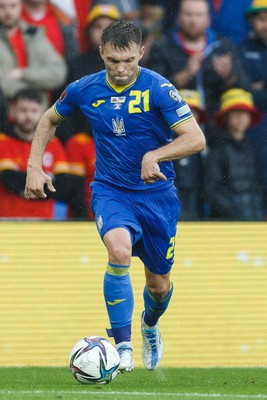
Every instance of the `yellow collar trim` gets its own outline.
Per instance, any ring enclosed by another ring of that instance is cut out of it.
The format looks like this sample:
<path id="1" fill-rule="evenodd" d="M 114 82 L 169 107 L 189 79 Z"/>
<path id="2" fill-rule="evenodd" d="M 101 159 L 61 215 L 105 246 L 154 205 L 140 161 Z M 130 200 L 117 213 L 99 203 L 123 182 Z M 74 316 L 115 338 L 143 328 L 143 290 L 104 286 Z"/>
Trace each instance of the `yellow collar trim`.
<path id="1" fill-rule="evenodd" d="M 139 65 L 134 81 L 127 85 L 122 86 L 118 85 L 114 85 L 109 82 L 107 74 L 106 77 L 106 81 L 109 86 L 115 91 L 118 93 L 120 93 L 125 90 L 132 86 L 135 83 L 139 76 L 140 74 L 141 68 Z"/>

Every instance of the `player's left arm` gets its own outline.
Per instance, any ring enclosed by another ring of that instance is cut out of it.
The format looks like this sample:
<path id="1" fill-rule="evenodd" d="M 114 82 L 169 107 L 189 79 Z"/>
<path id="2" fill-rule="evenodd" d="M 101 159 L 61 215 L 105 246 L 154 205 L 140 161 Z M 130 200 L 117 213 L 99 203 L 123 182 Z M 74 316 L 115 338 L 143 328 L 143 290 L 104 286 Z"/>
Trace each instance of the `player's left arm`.
<path id="1" fill-rule="evenodd" d="M 46 184 L 51 193 L 56 191 L 52 183 L 51 177 L 43 171 L 42 167 L 44 151 L 54 136 L 58 124 L 62 119 L 56 112 L 53 106 L 45 112 L 41 118 L 38 124 L 32 141 L 30 155 L 28 160 L 26 184 L 24 194 L 25 198 L 31 199 L 40 198 L 46 198 L 47 196 L 44 190 Z"/>
<path id="2" fill-rule="evenodd" d="M 177 126 L 174 129 L 176 135 L 172 142 L 153 151 L 148 152 L 143 156 L 141 176 L 142 180 L 147 184 L 152 183 L 159 179 L 167 180 L 165 175 L 161 173 L 158 163 L 162 161 L 169 161 L 186 157 L 204 150 L 205 146 L 205 137 L 201 129 L 194 118 L 193 116 L 192 118 L 181 123 Z"/>

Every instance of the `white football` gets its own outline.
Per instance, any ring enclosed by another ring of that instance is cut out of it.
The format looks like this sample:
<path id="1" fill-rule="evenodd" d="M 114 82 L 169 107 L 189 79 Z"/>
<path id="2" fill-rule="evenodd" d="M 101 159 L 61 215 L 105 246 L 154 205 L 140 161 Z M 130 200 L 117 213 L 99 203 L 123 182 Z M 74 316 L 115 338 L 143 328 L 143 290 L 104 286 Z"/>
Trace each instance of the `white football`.
<path id="1" fill-rule="evenodd" d="M 70 369 L 74 376 L 80 383 L 89 384 L 106 384 L 112 381 L 117 375 L 120 362 L 120 358 L 115 346 L 105 338 L 97 336 L 91 336 L 82 339 L 75 345 L 70 354 Z"/>

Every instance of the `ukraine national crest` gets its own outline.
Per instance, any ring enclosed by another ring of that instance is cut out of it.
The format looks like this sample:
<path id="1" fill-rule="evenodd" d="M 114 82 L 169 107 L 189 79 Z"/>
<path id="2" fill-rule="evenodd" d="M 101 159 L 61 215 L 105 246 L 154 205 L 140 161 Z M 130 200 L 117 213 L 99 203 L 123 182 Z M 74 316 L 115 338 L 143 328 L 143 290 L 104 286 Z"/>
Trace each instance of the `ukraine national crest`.
<path id="1" fill-rule="evenodd" d="M 125 129 L 123 118 L 116 117 L 116 119 L 112 118 L 113 131 L 116 135 L 117 136 L 126 136 Z"/>

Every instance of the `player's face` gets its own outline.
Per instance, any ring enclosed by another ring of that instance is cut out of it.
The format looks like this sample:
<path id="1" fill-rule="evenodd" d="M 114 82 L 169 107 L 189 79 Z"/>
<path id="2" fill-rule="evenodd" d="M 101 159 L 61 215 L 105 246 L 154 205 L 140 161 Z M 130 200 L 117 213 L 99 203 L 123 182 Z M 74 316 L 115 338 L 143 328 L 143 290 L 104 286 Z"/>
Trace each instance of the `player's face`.
<path id="1" fill-rule="evenodd" d="M 210 24 L 209 15 L 208 5 L 205 1 L 191 0 L 184 0 L 181 5 L 181 8 L 177 19 L 178 25 L 180 29 L 184 34 L 187 38 L 195 39 L 199 38 L 205 31 Z"/>
<path id="2" fill-rule="evenodd" d="M 29 135 L 29 141 L 30 141 L 38 123 L 43 113 L 43 106 L 40 104 L 34 101 L 26 99 L 19 99 L 13 107 L 11 107 L 12 112 L 12 116 L 14 120 L 15 129 L 25 135 Z"/>
<path id="3" fill-rule="evenodd" d="M 251 21 L 253 28 L 256 33 L 257 36 L 264 41 L 267 41 L 267 12 L 260 12 L 251 17 Z"/>
<path id="4" fill-rule="evenodd" d="M 132 44 L 130 48 L 124 49 L 115 48 L 108 44 L 103 47 L 100 46 L 100 53 L 105 65 L 109 81 L 112 84 L 120 86 L 128 85 L 135 80 L 138 69 L 138 65 L 139 61 L 142 57 L 144 52 L 144 48 L 142 45 L 141 49 L 137 44 Z"/>
<path id="5" fill-rule="evenodd" d="M 0 0 L 0 24 L 9 29 L 15 27 L 18 23 L 20 19 L 21 13 L 21 1 L 19 0 Z"/>

